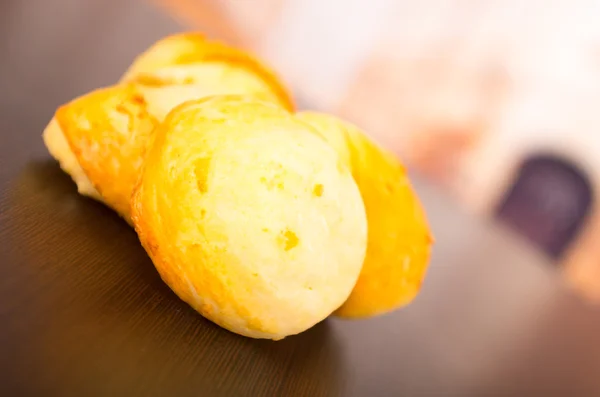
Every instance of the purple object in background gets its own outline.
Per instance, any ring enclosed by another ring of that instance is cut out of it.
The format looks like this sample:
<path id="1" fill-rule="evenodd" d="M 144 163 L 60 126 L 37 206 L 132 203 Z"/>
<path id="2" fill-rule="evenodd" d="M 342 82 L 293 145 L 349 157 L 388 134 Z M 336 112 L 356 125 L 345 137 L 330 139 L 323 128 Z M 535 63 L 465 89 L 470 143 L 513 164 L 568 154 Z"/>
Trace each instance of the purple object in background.
<path id="1" fill-rule="evenodd" d="M 516 179 L 500 205 L 496 216 L 519 234 L 526 238 L 537 247 L 555 259 L 559 259 L 564 251 L 577 235 L 592 209 L 593 201 L 593 194 L 592 187 L 586 175 L 574 165 L 558 157 L 547 155 L 541 155 L 528 158 L 517 171 Z"/>

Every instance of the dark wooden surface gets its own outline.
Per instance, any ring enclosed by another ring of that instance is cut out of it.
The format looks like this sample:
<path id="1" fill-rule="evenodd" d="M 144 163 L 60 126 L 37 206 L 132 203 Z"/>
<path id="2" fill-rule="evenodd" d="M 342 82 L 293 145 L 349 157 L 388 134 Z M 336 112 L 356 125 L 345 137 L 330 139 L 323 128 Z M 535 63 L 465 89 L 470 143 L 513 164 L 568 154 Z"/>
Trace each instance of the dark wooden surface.
<path id="1" fill-rule="evenodd" d="M 418 299 L 408 308 L 380 318 L 353 322 L 329 319 L 305 333 L 279 342 L 258 341 L 236 336 L 203 319 L 183 303 L 162 283 L 132 230 L 105 207 L 77 195 L 74 186 L 45 151 L 39 134 L 56 106 L 70 97 L 115 80 L 136 53 L 161 36 L 180 27 L 145 4 L 120 0 L 82 2 L 78 0 L 5 1 L 0 3 L 0 382 L 3 396 L 417 396 L 429 395 L 462 396 L 505 395 L 600 396 L 600 310 L 586 306 L 565 290 L 552 266 L 501 231 L 463 214 L 436 189 L 416 181 L 430 215 L 437 242 L 429 274 Z"/>

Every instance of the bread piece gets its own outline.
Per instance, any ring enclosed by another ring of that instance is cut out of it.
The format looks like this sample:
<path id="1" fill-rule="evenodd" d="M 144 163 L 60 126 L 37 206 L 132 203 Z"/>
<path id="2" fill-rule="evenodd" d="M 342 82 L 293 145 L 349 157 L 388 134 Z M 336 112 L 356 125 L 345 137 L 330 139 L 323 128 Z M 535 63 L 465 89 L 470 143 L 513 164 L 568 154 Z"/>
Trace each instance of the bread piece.
<path id="1" fill-rule="evenodd" d="M 216 41 L 207 40 L 203 34 L 192 32 L 186 32 L 169 36 L 157 42 L 146 51 L 138 56 L 122 77 L 122 81 L 136 80 L 165 67 L 177 67 L 204 64 L 226 65 L 229 69 L 243 70 L 261 80 L 268 88 L 268 93 L 273 96 L 273 100 L 288 110 L 294 110 L 295 106 L 291 95 L 285 87 L 285 85 L 275 73 L 258 59 L 246 52 Z"/>
<path id="2" fill-rule="evenodd" d="M 130 197 L 144 160 L 145 154 L 153 139 L 154 128 L 158 123 L 158 119 L 148 112 L 148 104 L 136 84 L 123 84 L 97 90 L 59 108 L 56 114 L 56 119 L 77 161 L 105 203 L 130 222 Z"/>
<path id="3" fill-rule="evenodd" d="M 299 113 L 298 118 L 312 125 L 337 151 L 351 168 L 365 204 L 368 222 L 368 244 L 365 262 L 358 281 L 349 298 L 335 313 L 339 317 L 360 318 L 382 314 L 410 303 L 419 291 L 427 269 L 433 239 L 425 215 L 418 198 L 412 188 L 405 169 L 395 156 L 381 148 L 357 128 L 349 123 L 332 116 L 313 112 Z"/>
<path id="4" fill-rule="evenodd" d="M 61 116 L 59 122 L 56 115 L 44 131 L 44 140 L 50 152 L 77 184 L 80 193 L 103 201 L 129 221 L 129 197 L 143 161 L 143 154 L 152 140 L 151 126 L 160 122 L 173 107 L 185 101 L 218 94 L 245 94 L 276 103 L 288 109 L 293 109 L 293 104 L 288 94 L 272 72 L 246 53 L 219 43 L 207 41 L 200 35 L 191 33 L 171 36 L 160 41 L 138 57 L 118 85 L 98 90 L 71 101 L 60 109 Z M 144 126 L 147 130 L 137 131 L 138 126 Z M 125 115 L 131 123 L 125 126 Z M 147 121 L 138 120 L 139 116 Z"/>
<path id="5" fill-rule="evenodd" d="M 279 339 L 304 331 L 327 317 L 347 299 L 360 273 L 366 249 L 367 231 L 365 210 L 358 188 L 349 170 L 335 151 L 310 127 L 282 108 L 256 99 L 233 96 L 220 96 L 186 103 L 173 110 L 157 130 L 155 143 L 148 154 L 145 166 L 132 200 L 133 222 L 141 241 L 163 279 L 179 297 L 208 319 L 233 332 L 255 338 Z"/>

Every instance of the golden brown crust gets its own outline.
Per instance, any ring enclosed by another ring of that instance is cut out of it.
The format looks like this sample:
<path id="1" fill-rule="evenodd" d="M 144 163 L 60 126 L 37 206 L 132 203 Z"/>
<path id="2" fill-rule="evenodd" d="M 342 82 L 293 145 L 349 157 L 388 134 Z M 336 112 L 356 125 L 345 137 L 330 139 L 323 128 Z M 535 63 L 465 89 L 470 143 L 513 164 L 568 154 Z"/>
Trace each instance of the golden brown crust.
<path id="1" fill-rule="evenodd" d="M 425 214 L 419 200 L 410 183 L 405 169 L 395 156 L 381 148 L 354 126 L 332 116 L 316 113 L 307 112 L 298 114 L 300 118 L 315 127 L 325 139 L 350 161 L 353 176 L 358 184 L 367 211 L 368 227 L 368 242 L 366 258 L 359 278 L 348 300 L 334 313 L 341 317 L 356 318 L 367 317 L 382 314 L 410 303 L 420 290 L 428 266 L 433 238 Z"/>
<path id="2" fill-rule="evenodd" d="M 145 100 L 133 83 L 100 89 L 76 99 L 60 108 L 56 114 L 57 120 L 72 150 L 84 171 L 106 203 L 120 214 L 130 222 L 130 199 L 133 187 L 138 178 L 146 151 L 151 143 L 153 130 L 158 123 L 156 119 L 147 112 Z"/>

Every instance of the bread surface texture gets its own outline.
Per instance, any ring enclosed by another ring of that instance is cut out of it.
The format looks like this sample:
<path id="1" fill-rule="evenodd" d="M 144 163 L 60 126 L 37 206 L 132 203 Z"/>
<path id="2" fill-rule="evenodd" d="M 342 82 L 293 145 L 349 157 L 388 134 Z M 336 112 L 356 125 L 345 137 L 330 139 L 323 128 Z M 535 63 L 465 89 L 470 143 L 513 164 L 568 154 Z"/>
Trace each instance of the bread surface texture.
<path id="1" fill-rule="evenodd" d="M 282 108 L 253 98 L 233 96 L 221 96 L 183 104 L 171 113 L 157 131 L 156 141 L 148 155 L 145 168 L 133 198 L 133 221 L 141 241 L 164 280 L 178 296 L 207 318 L 225 328 L 242 335 L 258 338 L 278 339 L 304 331 L 327 317 L 345 302 L 355 284 L 363 264 L 367 241 L 366 215 L 360 193 L 349 169 L 334 149 L 307 125 Z"/>

